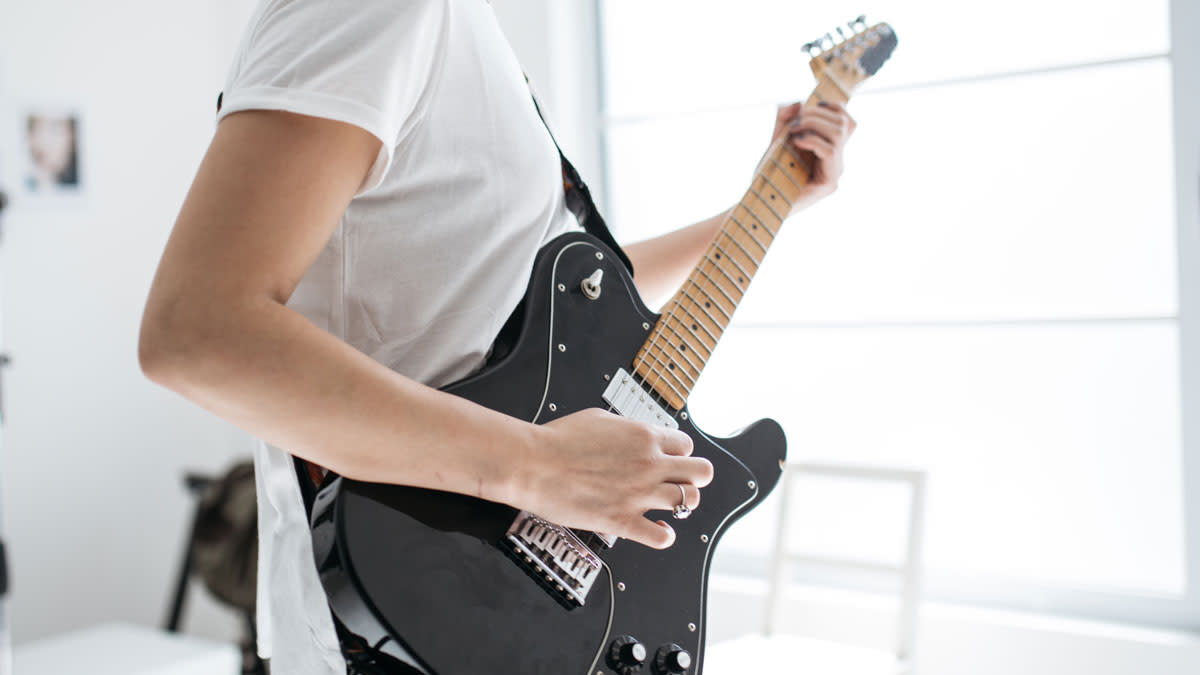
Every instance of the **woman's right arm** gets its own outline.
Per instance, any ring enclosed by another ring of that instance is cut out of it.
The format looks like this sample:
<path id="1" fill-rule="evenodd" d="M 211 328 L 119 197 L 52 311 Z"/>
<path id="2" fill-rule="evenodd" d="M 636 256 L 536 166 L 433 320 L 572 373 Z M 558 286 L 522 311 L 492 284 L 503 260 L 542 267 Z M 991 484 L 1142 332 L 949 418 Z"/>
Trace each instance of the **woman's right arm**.
<path id="1" fill-rule="evenodd" d="M 327 241 L 378 153 L 380 140 L 354 125 L 284 112 L 258 110 L 233 113 L 222 120 L 177 219 L 152 286 L 141 327 L 139 359 L 145 375 L 268 442 L 350 478 L 458 492 L 527 509 L 561 524 L 610 533 L 659 548 L 671 545 L 675 535 L 665 523 L 646 520 L 647 510 L 670 509 L 680 498 L 674 483 L 686 485 L 692 507 L 699 501 L 698 488 L 710 482 L 713 468 L 706 460 L 691 457 L 691 439 L 679 432 L 650 427 L 596 410 L 583 411 L 538 427 L 406 379 L 322 330 L 286 306 L 287 299 Z"/>

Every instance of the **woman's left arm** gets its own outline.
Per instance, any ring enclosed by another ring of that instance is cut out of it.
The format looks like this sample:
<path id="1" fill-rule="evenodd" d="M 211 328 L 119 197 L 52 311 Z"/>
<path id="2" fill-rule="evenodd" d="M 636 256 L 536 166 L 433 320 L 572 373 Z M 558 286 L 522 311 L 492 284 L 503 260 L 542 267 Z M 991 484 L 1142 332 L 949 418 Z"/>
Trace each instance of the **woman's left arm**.
<path id="1" fill-rule="evenodd" d="M 789 217 L 835 191 L 843 169 L 843 148 L 857 125 L 843 107 L 827 102 L 806 108 L 801 102 L 779 107 L 771 143 L 786 134 L 796 150 L 811 152 L 816 159 L 813 164 L 812 177 L 792 207 Z M 707 219 L 653 238 L 634 243 L 623 247 L 635 267 L 635 282 L 641 295 L 649 302 L 663 300 L 680 286 L 688 274 L 696 265 L 728 214 L 727 210 Z"/>

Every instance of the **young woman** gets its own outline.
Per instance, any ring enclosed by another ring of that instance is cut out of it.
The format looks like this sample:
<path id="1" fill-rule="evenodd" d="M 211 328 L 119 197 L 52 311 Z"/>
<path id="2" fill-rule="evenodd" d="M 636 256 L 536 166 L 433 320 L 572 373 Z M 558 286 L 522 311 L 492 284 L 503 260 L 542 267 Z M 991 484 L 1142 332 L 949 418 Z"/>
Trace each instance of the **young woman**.
<path id="1" fill-rule="evenodd" d="M 641 424 L 600 410 L 586 410 L 538 427 L 435 390 L 478 369 L 499 329 L 522 296 L 535 254 L 544 243 L 579 226 L 565 207 L 559 156 L 536 111 L 519 66 L 485 0 L 262 0 L 240 46 L 225 89 L 217 130 L 176 222 L 151 290 L 142 324 L 139 359 L 147 376 L 263 439 L 256 451 L 260 517 L 259 648 L 277 674 L 334 674 L 347 670 L 316 572 L 292 454 L 350 478 L 460 492 L 528 510 L 563 525 L 608 533 L 659 549 L 673 545 L 674 531 L 644 514 L 681 503 L 695 509 L 713 470 L 707 460 L 691 457 L 691 440 L 683 433 Z M 795 147 L 817 156 L 814 178 L 795 210 L 831 193 L 842 170 L 842 149 L 855 124 L 840 107 L 781 107 L 772 138 L 788 133 Z M 716 232 L 716 217 L 627 248 L 643 296 L 660 297 L 682 282 Z"/>

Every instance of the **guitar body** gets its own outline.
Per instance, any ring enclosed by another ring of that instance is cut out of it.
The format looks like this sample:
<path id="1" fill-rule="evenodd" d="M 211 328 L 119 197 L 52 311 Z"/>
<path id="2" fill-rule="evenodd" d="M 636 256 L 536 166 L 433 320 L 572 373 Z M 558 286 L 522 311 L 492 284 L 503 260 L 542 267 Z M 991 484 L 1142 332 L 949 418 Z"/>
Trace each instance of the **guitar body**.
<path id="1" fill-rule="evenodd" d="M 672 520 L 669 513 L 650 514 L 669 521 L 678 534 L 674 546 L 661 552 L 627 541 L 589 547 L 603 563 L 582 604 L 569 602 L 506 545 L 506 535 L 519 513 L 515 508 L 462 495 L 417 488 L 335 479 L 318 491 L 312 518 L 314 556 L 334 613 L 345 626 L 384 652 L 425 671 L 442 675 L 619 675 L 667 672 L 654 665 L 660 646 L 674 645 L 690 654 L 688 673 L 701 673 L 705 638 L 707 579 L 713 552 L 728 526 L 762 501 L 779 480 L 786 444 L 781 427 L 772 420 L 759 420 L 731 438 L 712 438 L 693 425 L 688 413 L 663 406 L 694 443 L 694 454 L 713 462 L 715 478 L 702 492 L 701 506 L 686 520 Z M 550 242 L 538 254 L 511 349 L 471 377 L 446 387 L 446 391 L 523 420 L 541 424 L 589 407 L 610 408 L 603 395 L 620 368 L 632 373 L 634 359 L 658 319 L 641 301 L 622 261 L 598 240 L 585 233 L 569 233 Z M 626 669 L 610 659 L 612 643 L 628 635 L 646 646 L 646 664 L 639 669 Z M 600 296 L 590 299 L 580 284 L 598 269 L 604 270 Z"/>

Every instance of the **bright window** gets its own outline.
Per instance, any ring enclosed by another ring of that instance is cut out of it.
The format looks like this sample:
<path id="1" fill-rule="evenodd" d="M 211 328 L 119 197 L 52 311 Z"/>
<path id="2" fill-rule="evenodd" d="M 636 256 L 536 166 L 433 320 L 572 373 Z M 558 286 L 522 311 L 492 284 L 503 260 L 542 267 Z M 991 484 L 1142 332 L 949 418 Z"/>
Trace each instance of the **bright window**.
<path id="1" fill-rule="evenodd" d="M 1010 604 L 984 589 L 1007 588 L 1031 605 L 1121 617 L 1124 598 L 1179 602 L 1187 589 L 1173 122 L 1168 3 L 1163 0 L 1018 0 L 986 6 L 934 0 L 899 3 L 754 1 L 604 0 L 601 8 L 609 214 L 623 240 L 644 238 L 718 212 L 740 199 L 768 139 L 776 103 L 804 98 L 814 85 L 799 43 L 870 9 L 894 26 L 901 40 L 893 58 L 850 104 L 860 126 L 847 151 L 847 169 L 838 194 L 788 223 L 691 401 L 697 423 L 718 435 L 768 415 L 785 425 L 793 458 L 925 468 L 930 476 L 926 560 L 933 595 Z M 870 559 L 893 557 L 894 531 L 834 514 L 803 532 L 812 544 Z M 761 567 L 775 512 L 764 506 L 731 533 L 716 564 L 728 571 Z M 880 545 L 871 551 L 843 536 L 851 528 Z"/>

